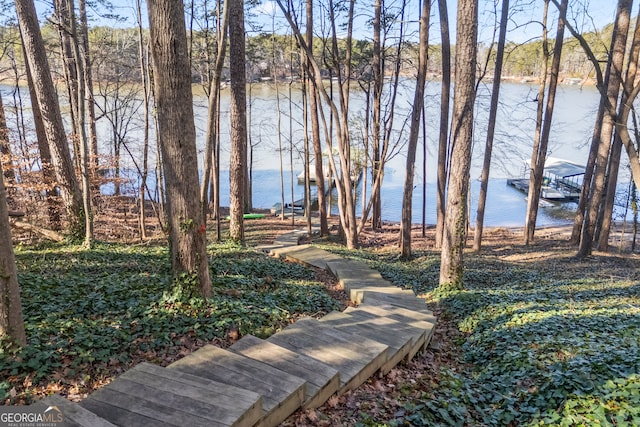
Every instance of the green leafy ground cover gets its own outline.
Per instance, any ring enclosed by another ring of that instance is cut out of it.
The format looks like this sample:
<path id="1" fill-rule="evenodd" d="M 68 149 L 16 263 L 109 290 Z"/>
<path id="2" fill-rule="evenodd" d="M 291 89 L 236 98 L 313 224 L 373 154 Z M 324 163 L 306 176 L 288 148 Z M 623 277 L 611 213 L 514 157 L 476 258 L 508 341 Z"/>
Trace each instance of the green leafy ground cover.
<path id="1" fill-rule="evenodd" d="M 0 404 L 25 404 L 50 392 L 61 392 L 71 397 L 79 397 L 136 363 L 145 360 L 165 365 L 209 341 L 223 346 L 235 335 L 253 334 L 259 336 L 269 335 L 301 315 L 312 315 L 338 309 L 338 304 L 315 279 L 315 272 L 299 265 L 289 264 L 237 246 L 219 245 L 210 246 L 214 296 L 208 300 L 191 297 L 188 280 L 173 284 L 169 270 L 168 252 L 164 246 L 133 246 L 101 243 L 89 251 L 76 246 L 17 247 L 16 253 L 28 344 L 23 350 L 15 350 L 0 341 Z"/>
<path id="2" fill-rule="evenodd" d="M 595 256 L 581 262 L 571 257 L 572 248 L 562 246 L 553 250 L 494 250 L 482 255 L 472 255 L 468 258 L 464 292 L 437 295 L 433 291 L 438 278 L 439 256 L 436 252 L 419 251 L 410 262 L 401 262 L 395 253 L 367 250 L 352 252 L 329 246 L 335 252 L 366 262 L 396 284 L 426 295 L 433 308 L 440 311 L 441 322 L 455 329 L 453 334 L 436 338 L 451 341 L 450 358 L 435 369 L 409 375 L 407 382 L 386 390 L 374 405 L 366 402 L 351 411 L 342 412 L 341 419 L 354 419 L 350 425 L 509 426 L 523 425 L 586 426 L 640 426 L 640 273 L 638 259 L 633 257 Z M 437 358 L 442 356 L 433 351 L 425 357 Z"/>

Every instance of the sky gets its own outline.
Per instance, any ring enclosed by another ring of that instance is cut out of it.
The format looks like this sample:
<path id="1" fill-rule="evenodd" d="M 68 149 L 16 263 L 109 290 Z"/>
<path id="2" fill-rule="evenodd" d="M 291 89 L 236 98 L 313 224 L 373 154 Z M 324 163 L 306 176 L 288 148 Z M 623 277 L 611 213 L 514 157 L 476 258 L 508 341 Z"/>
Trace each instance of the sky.
<path id="1" fill-rule="evenodd" d="M 509 41 L 523 42 L 540 37 L 541 27 L 539 23 L 542 16 L 542 0 L 510 0 L 511 14 L 508 37 Z M 569 20 L 587 32 L 595 28 L 599 29 L 614 20 L 616 2 L 612 0 L 570 0 Z M 95 8 L 90 8 L 89 15 L 93 16 L 92 25 L 123 26 L 135 26 L 135 2 L 131 0 L 110 0 L 114 7 L 113 12 L 123 17 L 124 21 L 119 23 L 115 18 L 103 17 L 106 10 L 102 5 L 104 1 L 97 1 Z M 272 15 L 276 14 L 276 31 L 285 33 L 287 26 L 275 0 L 262 0 L 259 5 L 248 13 L 254 21 L 261 25 L 264 31 L 271 32 Z M 496 9 L 499 15 L 501 0 L 480 0 L 479 33 L 480 41 L 490 41 L 492 36 Z M 355 37 L 361 39 L 369 37 L 370 30 L 367 23 L 371 9 L 368 5 L 373 2 L 369 0 L 365 2 L 358 1 L 355 5 L 363 7 L 356 20 Z M 406 0 L 408 5 L 405 12 L 405 20 L 408 26 L 417 28 L 418 0 Z M 439 43 L 439 32 L 436 0 L 432 0 L 431 16 L 431 38 L 434 43 Z M 448 0 L 448 8 L 452 41 L 455 42 L 455 21 L 457 1 Z M 42 16 L 49 9 L 50 0 L 36 0 L 36 6 Z M 550 12 L 554 22 L 557 17 L 557 9 L 551 4 Z M 387 0 L 387 4 L 399 4 L 400 0 Z M 581 13 L 585 8 L 589 13 L 588 19 Z M 146 27 L 146 11 L 143 11 L 143 19 Z M 579 22 L 575 20 L 576 15 L 580 17 Z M 247 26 L 247 31 L 251 32 L 251 28 Z M 550 30 L 555 33 L 555 27 Z M 143 7 L 147 3 L 143 0 Z"/>

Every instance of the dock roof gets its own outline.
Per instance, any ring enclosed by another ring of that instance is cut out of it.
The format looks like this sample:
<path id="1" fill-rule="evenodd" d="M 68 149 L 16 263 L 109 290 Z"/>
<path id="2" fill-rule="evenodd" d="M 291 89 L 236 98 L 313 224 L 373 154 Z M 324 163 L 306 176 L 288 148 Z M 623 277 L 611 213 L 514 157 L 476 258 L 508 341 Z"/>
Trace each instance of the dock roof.
<path id="1" fill-rule="evenodd" d="M 545 172 L 564 178 L 582 175 L 585 173 L 586 166 L 562 159 L 552 157 L 548 157 L 545 163 Z"/>

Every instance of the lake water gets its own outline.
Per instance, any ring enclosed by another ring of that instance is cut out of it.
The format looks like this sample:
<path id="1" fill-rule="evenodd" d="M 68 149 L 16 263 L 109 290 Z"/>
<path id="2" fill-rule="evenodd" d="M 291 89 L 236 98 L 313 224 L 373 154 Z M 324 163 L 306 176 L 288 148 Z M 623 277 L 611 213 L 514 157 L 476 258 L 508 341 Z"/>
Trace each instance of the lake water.
<path id="1" fill-rule="evenodd" d="M 506 177 L 523 176 L 529 159 L 535 127 L 535 115 L 537 87 L 533 85 L 504 83 L 501 89 L 501 103 L 499 108 L 485 222 L 489 226 L 522 226 L 525 218 L 526 202 L 524 194 L 506 185 Z M 280 85 L 280 128 L 278 129 L 278 112 L 275 89 L 272 85 L 256 84 L 249 90 L 251 142 L 253 146 L 253 206 L 261 208 L 269 208 L 281 199 L 278 143 L 283 145 L 286 170 L 291 149 L 293 151 L 294 175 L 298 175 L 303 169 L 301 147 L 303 139 L 299 91 L 294 88 L 291 94 L 292 104 L 290 121 L 287 85 Z M 593 87 L 559 86 L 550 141 L 549 155 L 585 164 L 599 96 Z M 435 195 L 437 138 L 440 107 L 439 101 L 440 82 L 432 81 L 427 83 L 426 98 L 427 135 L 426 146 L 426 175 L 422 173 L 423 147 L 421 142 L 417 153 L 413 214 L 414 222 L 419 223 L 422 219 L 422 183 L 427 182 L 426 222 L 435 223 Z M 473 157 L 471 170 L 472 188 L 470 207 L 471 222 L 475 222 L 480 175 L 486 132 L 490 91 L 487 85 L 480 85 L 476 110 Z M 400 146 L 385 168 L 385 178 L 382 190 L 383 209 L 382 214 L 384 220 L 399 221 L 405 170 L 404 148 Z M 395 113 L 394 140 L 406 140 L 409 132 L 405 119 L 409 116 L 413 89 L 410 79 L 403 82 Z M 540 209 L 538 224 L 542 226 L 570 222 L 574 203 Z M 135 158 L 141 158 L 141 112 L 132 107 L 129 111 L 134 116 L 124 137 L 129 150 Z M 355 90 L 351 97 L 351 125 L 354 141 L 358 140 L 364 113 L 364 95 Z M 194 97 L 198 150 L 202 154 L 204 146 L 207 103 L 205 97 Z M 222 92 L 221 120 L 222 166 L 228 164 L 229 131 L 228 126 L 228 89 Z M 99 121 L 99 134 L 105 136 L 101 141 L 101 151 L 108 153 L 113 151 L 109 142 L 111 135 L 107 120 Z M 0 87 L 3 96 L 9 125 L 15 122 L 10 107 L 12 101 L 9 87 Z M 228 172 L 222 172 L 222 205 L 228 204 Z M 290 172 L 285 173 L 285 200 L 290 200 Z M 295 181 L 295 200 L 303 197 L 303 188 Z M 124 153 L 123 168 L 133 168 L 133 161 Z M 623 165 L 620 182 L 628 181 L 628 173 Z"/>

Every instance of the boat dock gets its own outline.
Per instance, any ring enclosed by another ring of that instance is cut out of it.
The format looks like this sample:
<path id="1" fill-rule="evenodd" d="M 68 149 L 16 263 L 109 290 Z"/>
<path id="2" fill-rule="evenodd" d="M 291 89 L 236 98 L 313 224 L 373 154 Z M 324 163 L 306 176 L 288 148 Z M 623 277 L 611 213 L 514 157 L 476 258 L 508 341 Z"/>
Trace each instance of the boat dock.
<path id="1" fill-rule="evenodd" d="M 541 198 L 552 201 L 575 201 L 579 199 L 585 170 L 585 166 L 570 161 L 548 157 L 545 163 L 543 182 L 541 193 Z M 507 180 L 507 184 L 525 193 L 528 193 L 529 187 L 529 177 L 525 178 L 515 178 Z"/>

